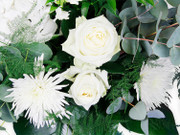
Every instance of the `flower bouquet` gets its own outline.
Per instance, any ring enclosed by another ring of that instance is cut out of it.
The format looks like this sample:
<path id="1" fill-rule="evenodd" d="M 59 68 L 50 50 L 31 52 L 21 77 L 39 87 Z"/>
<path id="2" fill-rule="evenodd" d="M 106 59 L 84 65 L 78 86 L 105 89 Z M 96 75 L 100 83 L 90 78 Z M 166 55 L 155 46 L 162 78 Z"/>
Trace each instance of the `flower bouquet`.
<path id="1" fill-rule="evenodd" d="M 179 95 L 180 73 L 180 37 L 180 0 L 1 0 L 0 3 L 0 111 L 0 135 L 136 135 L 140 134 L 151 135 L 178 135 L 180 132 L 180 102 Z"/>

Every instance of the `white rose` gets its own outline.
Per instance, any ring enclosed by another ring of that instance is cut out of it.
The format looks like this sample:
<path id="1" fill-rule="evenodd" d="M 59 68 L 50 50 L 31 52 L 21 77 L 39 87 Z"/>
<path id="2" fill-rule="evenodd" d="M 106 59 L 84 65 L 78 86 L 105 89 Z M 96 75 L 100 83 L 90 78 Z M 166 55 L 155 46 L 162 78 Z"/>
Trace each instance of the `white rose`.
<path id="1" fill-rule="evenodd" d="M 106 95 L 106 90 L 110 88 L 109 83 L 108 85 L 107 73 L 106 71 L 94 70 L 88 70 L 82 72 L 76 76 L 74 82 L 71 87 L 69 91 L 70 94 L 73 98 L 76 104 L 82 106 L 87 110 L 93 105 L 97 103 L 100 99 L 102 97 Z M 74 71 L 77 72 L 79 71 Z M 72 71 L 71 73 L 73 73 Z"/>
<path id="2" fill-rule="evenodd" d="M 115 54 L 119 52 L 120 50 L 120 37 L 119 37 L 115 28 L 104 16 L 100 16 L 95 18 L 87 20 L 86 19 L 85 17 L 80 17 L 76 19 L 76 28 L 70 31 L 67 41 L 62 44 L 62 49 L 66 52 L 75 57 L 75 59 L 92 64 L 96 65 L 98 67 L 110 60 L 113 56 Z"/>

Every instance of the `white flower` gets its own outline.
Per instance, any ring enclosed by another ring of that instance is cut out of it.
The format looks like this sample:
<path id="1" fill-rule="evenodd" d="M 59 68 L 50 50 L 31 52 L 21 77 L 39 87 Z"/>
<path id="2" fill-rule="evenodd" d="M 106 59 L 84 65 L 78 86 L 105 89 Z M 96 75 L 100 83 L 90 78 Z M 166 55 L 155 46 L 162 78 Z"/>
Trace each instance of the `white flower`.
<path id="1" fill-rule="evenodd" d="M 51 39 L 57 28 L 57 26 L 55 22 L 51 19 L 48 13 L 49 11 L 49 7 L 46 7 L 45 4 L 46 0 L 25 0 L 27 1 L 21 0 L 3 0 L 2 4 L 0 6 L 0 20 L 1 18 L 0 25 L 0 42 L 1 40 L 0 46 L 4 45 L 3 43 L 7 44 L 12 43 L 24 42 L 28 43 L 37 42 L 45 42 Z"/>
<path id="2" fill-rule="evenodd" d="M 82 106 L 87 110 L 93 105 L 97 103 L 100 99 L 100 98 L 105 96 L 106 94 L 107 89 L 111 88 L 110 87 L 108 83 L 107 74 L 107 73 L 104 69 L 103 71 L 97 70 L 88 70 L 80 69 L 76 67 L 72 66 L 71 68 L 66 71 L 64 76 L 74 82 L 71 87 L 69 91 L 70 95 L 72 96 L 76 104 Z"/>
<path id="3" fill-rule="evenodd" d="M 112 58 L 114 54 L 118 53 L 120 50 L 120 37 L 119 37 L 115 28 L 104 16 L 100 16 L 95 18 L 87 20 L 86 19 L 85 17 L 80 17 L 76 19 L 76 28 L 72 30 L 70 30 L 70 33 L 67 40 L 62 45 L 62 49 L 66 52 L 75 57 L 75 59 L 92 64 L 96 65 L 97 67 L 100 66 L 108 61 Z"/>
<path id="4" fill-rule="evenodd" d="M 45 72 L 42 63 L 43 56 L 42 56 L 38 59 L 39 63 L 39 65 L 36 60 L 35 62 L 35 66 L 39 67 L 42 71 L 40 71 L 38 75 L 34 77 L 32 75 L 28 75 L 24 74 L 24 78 L 14 79 L 10 79 L 13 83 L 13 88 L 12 88 L 8 90 L 13 92 L 7 97 L 12 97 L 13 99 L 13 108 L 15 108 L 14 113 L 17 118 L 22 112 L 26 111 L 25 117 L 29 117 L 28 118 L 37 128 L 42 127 L 46 124 L 50 124 L 53 120 L 49 120 L 47 119 L 48 115 L 48 113 L 52 113 L 56 114 L 56 116 L 61 118 L 64 116 L 68 118 L 69 118 L 68 114 L 72 114 L 64 108 L 65 103 L 67 105 L 69 104 L 65 101 L 65 97 L 70 97 L 70 95 L 59 91 L 60 90 L 67 85 L 60 85 L 58 84 L 64 80 L 64 79 L 61 74 L 58 74 L 54 76 L 50 76 L 56 71 L 54 70 L 49 70 L 45 75 Z M 37 73 L 38 69 L 39 68 L 34 68 L 35 72 Z"/>
<path id="5" fill-rule="evenodd" d="M 140 74 L 141 78 L 140 78 L 139 82 L 135 83 L 134 88 L 136 89 L 137 95 L 138 100 L 140 95 L 141 100 L 146 104 L 148 110 L 153 109 L 156 107 L 160 107 L 160 104 L 163 103 L 167 104 L 166 97 L 167 96 L 168 96 L 167 92 L 172 88 L 172 79 L 174 75 L 174 71 L 175 71 L 174 67 L 171 63 L 169 59 L 170 58 L 159 58 L 159 59 L 155 61 L 151 61 L 146 64 L 146 65 L 144 64 L 141 70 Z"/>
<path id="6" fill-rule="evenodd" d="M 56 9 L 56 17 L 55 21 L 56 19 L 60 20 L 67 19 L 65 20 L 69 19 L 69 13 L 67 11 L 63 11 L 60 7 Z"/>
<path id="7" fill-rule="evenodd" d="M 5 128 L 5 130 L 0 130 L 0 135 L 16 135 L 16 134 L 13 128 L 13 123 L 2 121 L 4 120 L 0 120 L 0 123 L 1 127 Z"/>
<path id="8" fill-rule="evenodd" d="M 65 1 L 71 3 L 69 4 L 74 4 L 78 5 L 80 1 L 83 1 L 81 0 L 67 0 Z"/>

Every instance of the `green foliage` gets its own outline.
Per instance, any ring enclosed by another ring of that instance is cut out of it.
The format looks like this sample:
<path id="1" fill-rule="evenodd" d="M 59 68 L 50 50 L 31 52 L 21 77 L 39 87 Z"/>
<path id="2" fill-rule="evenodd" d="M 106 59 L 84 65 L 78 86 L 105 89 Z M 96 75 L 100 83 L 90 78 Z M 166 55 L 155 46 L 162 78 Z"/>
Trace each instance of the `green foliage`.
<path id="1" fill-rule="evenodd" d="M 52 133 L 54 133 L 56 129 L 54 128 L 52 128 L 45 126 L 42 128 L 37 129 L 33 124 L 29 123 L 29 120 L 28 120 L 24 118 L 21 117 L 19 118 L 17 123 L 14 123 L 14 129 L 16 134 L 19 135 L 56 135 Z"/>
<path id="2" fill-rule="evenodd" d="M 107 99 L 112 100 L 114 100 L 120 96 L 122 96 L 122 92 L 128 93 L 133 87 L 134 83 L 140 78 L 140 73 L 141 67 L 143 63 L 146 59 L 142 54 L 138 53 L 133 62 L 133 57 L 128 55 L 124 58 L 118 60 L 118 63 L 122 63 L 118 66 L 124 69 L 124 74 L 121 76 L 115 76 L 117 75 L 111 76 L 110 80 L 113 80 L 111 81 L 110 81 L 112 86 L 107 96 Z"/>
<path id="3" fill-rule="evenodd" d="M 116 124 L 118 124 L 118 121 L 117 120 L 113 120 L 111 116 L 105 116 L 101 114 L 96 114 L 90 113 L 90 114 L 83 118 L 78 121 L 75 122 L 77 122 L 76 124 L 76 128 L 74 128 L 74 135 L 115 135 L 116 132 L 117 134 L 117 129 L 115 127 Z"/>
<path id="4" fill-rule="evenodd" d="M 25 60 L 22 56 L 20 51 L 17 48 L 9 46 L 3 46 L 5 47 L 0 47 L 0 51 L 3 55 L 3 62 L 5 65 L 6 73 L 7 73 L 9 77 L 14 78 L 19 78 L 23 76 L 23 74 L 32 74 L 33 76 L 33 62 L 29 62 L 25 61 Z"/>
<path id="5" fill-rule="evenodd" d="M 154 1 L 152 0 L 136 0 L 136 1 L 146 5 L 146 3 L 148 3 L 152 5 L 154 5 Z"/>

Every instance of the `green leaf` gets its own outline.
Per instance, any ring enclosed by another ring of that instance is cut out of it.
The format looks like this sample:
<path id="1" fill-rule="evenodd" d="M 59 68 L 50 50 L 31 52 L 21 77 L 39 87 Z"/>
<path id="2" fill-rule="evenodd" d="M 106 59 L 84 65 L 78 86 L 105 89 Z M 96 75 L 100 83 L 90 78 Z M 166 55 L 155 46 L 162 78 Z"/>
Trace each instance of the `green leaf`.
<path id="1" fill-rule="evenodd" d="M 7 97 L 9 98 L 5 97 L 8 96 L 11 92 L 6 90 L 10 89 L 10 87 L 3 84 L 1 84 L 0 87 L 0 100 L 4 101 L 5 102 L 12 102 L 12 98 Z"/>
<path id="2" fill-rule="evenodd" d="M 136 1 L 141 3 L 145 5 L 146 5 L 146 1 L 144 0 L 136 0 Z"/>
<path id="3" fill-rule="evenodd" d="M 134 107 L 130 109 L 129 113 L 129 117 L 132 119 L 137 120 L 144 120 L 146 117 L 146 106 L 144 102 L 141 101 L 137 103 Z"/>
<path id="4" fill-rule="evenodd" d="M 1 105 L 0 110 L 1 116 L 0 117 L 1 119 L 7 122 L 17 122 L 16 118 L 14 116 L 8 103 L 2 102 L 0 102 L 0 107 Z"/>
<path id="5" fill-rule="evenodd" d="M 169 28 L 165 30 L 164 30 L 161 32 L 159 37 L 162 38 L 169 39 L 172 34 L 175 30 L 177 28 L 172 27 L 170 28 Z"/>
<path id="6" fill-rule="evenodd" d="M 46 3 L 47 4 L 55 1 L 53 0 L 47 0 Z"/>
<path id="7" fill-rule="evenodd" d="M 172 45 L 175 45 L 179 43 L 180 43 L 180 37 L 179 39 L 180 31 L 180 26 L 178 26 L 174 32 L 172 34 L 167 43 L 167 46 L 170 48 L 174 46 Z"/>
<path id="8" fill-rule="evenodd" d="M 115 74 L 122 74 L 123 75 L 125 71 L 124 67 L 120 64 L 118 63 L 113 62 L 109 62 L 107 63 L 106 63 L 103 65 L 101 67 L 102 70 L 106 70 L 108 73 Z"/>
<path id="9" fill-rule="evenodd" d="M 156 21 L 157 19 L 152 15 L 148 12 L 147 13 L 145 7 L 138 7 L 138 11 L 139 17 L 138 15 L 138 20 L 143 23 L 150 23 Z M 146 12 L 146 13 L 145 14 L 145 12 Z M 142 13 L 143 13 L 143 14 L 142 15 Z"/>
<path id="10" fill-rule="evenodd" d="M 112 7 L 112 8 L 116 13 L 116 0 L 107 0 L 108 5 L 111 7 Z"/>
<path id="11" fill-rule="evenodd" d="M 3 59 L 6 67 L 5 66 L 6 72 L 9 76 L 9 77 L 14 78 L 19 78 L 23 76 L 23 74 L 32 74 L 32 76 L 34 72 L 33 71 L 33 63 L 31 62 L 25 62 L 25 61 L 22 56 L 20 51 L 16 48 L 11 46 L 2 46 L 4 47 L 0 47 L 0 51 L 3 55 Z"/>
<path id="12" fill-rule="evenodd" d="M 141 121 L 141 128 L 145 134 L 145 135 L 149 135 L 149 121 L 147 117 L 145 120 Z"/>
<path id="13" fill-rule="evenodd" d="M 43 52 L 44 56 L 44 60 L 49 60 L 52 56 L 52 50 L 48 47 L 49 46 L 43 43 L 33 43 L 31 44 L 13 44 L 12 46 L 16 47 L 17 48 L 21 51 L 23 57 L 27 60 L 34 61 L 34 58 L 42 55 Z"/>
<path id="14" fill-rule="evenodd" d="M 112 114 L 116 112 L 121 108 L 122 102 L 122 98 L 120 97 L 118 98 L 111 103 L 106 110 L 107 115 L 108 114 Z"/>
<path id="15" fill-rule="evenodd" d="M 0 81 L 3 81 L 3 76 L 1 72 L 0 75 Z"/>
<path id="16" fill-rule="evenodd" d="M 152 47 L 150 43 L 147 41 L 143 41 L 142 44 L 142 49 L 143 47 L 149 57 L 150 56 L 154 53 L 153 52 Z"/>
<path id="17" fill-rule="evenodd" d="M 165 117 L 164 113 L 159 110 L 156 109 L 156 110 L 149 111 L 147 114 L 147 117 L 150 118 L 157 118 L 158 119 L 165 118 Z"/>
<path id="18" fill-rule="evenodd" d="M 159 2 L 155 7 L 154 5 L 153 9 L 151 5 L 147 5 L 146 8 L 147 10 L 151 8 L 152 8 L 150 11 L 151 14 L 157 18 L 159 18 L 160 12 L 162 12 L 162 14 L 161 19 L 165 20 L 167 18 L 169 10 L 168 12 L 168 8 L 166 2 L 163 0 L 159 0 Z"/>
<path id="19" fill-rule="evenodd" d="M 50 128 L 46 126 L 45 126 L 42 128 L 37 129 L 33 124 L 29 123 L 29 120 L 26 119 L 21 117 L 22 118 L 19 118 L 17 123 L 14 123 L 14 129 L 17 135 L 50 135 L 55 132 L 55 128 Z"/>
<path id="20" fill-rule="evenodd" d="M 50 13 L 52 13 L 59 7 L 57 6 L 56 6 L 53 4 L 50 9 Z"/>
<path id="21" fill-rule="evenodd" d="M 88 12 L 90 4 L 90 2 L 83 2 L 81 8 L 81 15 L 87 17 Z"/>
<path id="22" fill-rule="evenodd" d="M 152 5 L 154 5 L 154 1 L 152 0 L 144 0 L 147 2 Z"/>
<path id="23" fill-rule="evenodd" d="M 175 7 L 178 7 L 180 3 L 180 1 L 178 0 L 167 0 L 167 2 L 171 5 Z"/>
<path id="24" fill-rule="evenodd" d="M 173 64 L 178 66 L 180 63 L 180 47 L 178 46 L 173 46 L 175 47 L 171 48 L 170 53 L 170 57 L 171 61 Z"/>
<path id="25" fill-rule="evenodd" d="M 137 40 L 127 39 L 123 39 L 122 44 L 122 49 L 128 54 L 135 55 L 138 48 L 137 44 Z M 131 33 L 127 33 L 127 35 L 126 33 L 124 37 L 132 38 L 136 38 L 136 36 L 135 35 Z"/>
<path id="26" fill-rule="evenodd" d="M 180 6 L 179 4 L 177 11 L 176 17 L 176 21 L 180 24 Z"/>

